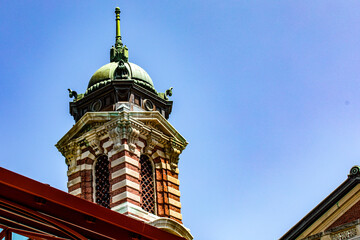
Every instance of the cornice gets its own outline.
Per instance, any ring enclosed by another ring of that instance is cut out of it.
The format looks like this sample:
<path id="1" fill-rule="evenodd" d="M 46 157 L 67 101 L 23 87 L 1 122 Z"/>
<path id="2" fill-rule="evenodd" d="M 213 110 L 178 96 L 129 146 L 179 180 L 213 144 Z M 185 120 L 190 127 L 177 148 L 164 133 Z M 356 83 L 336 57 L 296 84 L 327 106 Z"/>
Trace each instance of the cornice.
<path id="1" fill-rule="evenodd" d="M 166 157 L 168 158 L 173 169 L 176 169 L 180 153 L 183 151 L 188 143 L 164 117 L 158 111 L 150 112 L 133 112 L 124 110 L 120 112 L 88 112 L 62 137 L 56 145 L 58 149 L 65 157 L 68 163 L 73 162 L 73 158 L 77 158 L 79 150 L 81 145 L 85 144 L 92 147 L 97 155 L 101 154 L 105 151 L 100 144 L 100 138 L 107 134 L 113 142 L 115 151 L 121 146 L 121 139 L 127 138 L 130 151 L 135 151 L 135 144 L 140 136 L 146 139 L 147 145 L 143 152 L 151 155 L 151 151 L 158 145 L 165 148 Z"/>
<path id="2" fill-rule="evenodd" d="M 360 183 L 360 176 L 350 175 L 347 180 L 346 180 L 336 189 L 327 197 L 295 225 L 285 234 L 278 240 L 294 240 L 298 237 L 308 228 L 319 218 L 324 214 L 335 204 L 343 197 L 353 189 L 356 185 Z"/>

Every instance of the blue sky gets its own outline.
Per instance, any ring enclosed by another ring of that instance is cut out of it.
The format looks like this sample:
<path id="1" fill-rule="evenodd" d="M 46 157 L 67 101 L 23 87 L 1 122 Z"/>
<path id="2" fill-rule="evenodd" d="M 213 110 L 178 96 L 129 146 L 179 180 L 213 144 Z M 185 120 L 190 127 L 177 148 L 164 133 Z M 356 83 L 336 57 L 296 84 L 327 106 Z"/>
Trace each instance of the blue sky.
<path id="1" fill-rule="evenodd" d="M 241 239 L 276 239 L 280 237 L 345 180 L 351 167 L 360 163 L 360 4 L 360 1 L 259 1 L 57 1 L 53 0 L 31 1 L 18 1 L 2 0 L 0 4 L 0 78 L 2 89 L 0 97 L 0 166 L 66 191 L 66 167 L 64 159 L 53 145 L 75 124 L 69 113 L 67 87 L 83 93 L 91 76 L 100 67 L 109 62 L 109 50 L 115 39 L 114 7 L 121 7 L 121 29 L 123 41 L 129 48 L 129 60 L 141 66 L 149 73 L 158 91 L 164 91 L 172 85 L 174 106 L 169 121 L 188 141 L 189 145 L 180 158 L 180 172 L 182 212 L 185 226 L 189 227 L 196 240 Z"/>

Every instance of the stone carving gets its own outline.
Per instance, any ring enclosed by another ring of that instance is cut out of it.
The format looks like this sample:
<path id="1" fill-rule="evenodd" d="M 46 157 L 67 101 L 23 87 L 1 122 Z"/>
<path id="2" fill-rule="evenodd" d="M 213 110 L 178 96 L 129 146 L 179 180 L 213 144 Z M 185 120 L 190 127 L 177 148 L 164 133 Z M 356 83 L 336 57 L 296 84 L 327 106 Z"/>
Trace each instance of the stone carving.
<path id="1" fill-rule="evenodd" d="M 136 146 L 135 144 L 138 139 L 139 135 L 140 135 L 140 131 L 130 126 L 129 126 L 127 130 L 128 142 L 129 147 L 130 151 L 135 152 Z"/>
<path id="2" fill-rule="evenodd" d="M 129 72 L 125 65 L 123 60 L 120 60 L 116 69 L 115 74 L 115 78 L 127 79 L 129 76 Z"/>
<path id="3" fill-rule="evenodd" d="M 178 165 L 179 157 L 183 149 L 179 144 L 176 144 L 172 139 L 166 146 L 165 151 L 166 155 L 170 162 L 171 170 L 174 171 L 175 171 Z"/>
<path id="4" fill-rule="evenodd" d="M 342 231 L 342 232 L 331 235 L 331 239 L 334 240 L 346 240 L 351 238 L 357 235 L 357 233 L 356 228 L 352 228 L 345 231 Z"/>
<path id="5" fill-rule="evenodd" d="M 158 139 L 151 131 L 147 136 L 146 142 L 147 144 L 144 150 L 144 154 L 145 153 L 149 155 L 152 155 L 152 153 L 155 147 L 158 143 Z"/>
<path id="6" fill-rule="evenodd" d="M 300 240 L 320 240 L 323 235 L 323 232 L 318 233 L 313 235 L 311 235 L 302 239 Z"/>
<path id="7" fill-rule="evenodd" d="M 135 152 L 136 148 L 135 144 L 141 132 L 131 125 L 130 121 L 126 120 L 123 121 L 118 121 L 116 125 L 114 126 L 109 126 L 109 136 L 112 141 L 114 145 L 113 148 L 116 150 L 120 148 L 122 144 L 121 141 L 122 139 L 126 139 L 129 147 L 130 152 Z"/>
<path id="8" fill-rule="evenodd" d="M 68 166 L 69 170 L 70 170 L 76 167 L 76 162 L 81 155 L 81 149 L 79 144 L 73 141 L 61 149 L 58 150 L 63 154 L 63 155 L 66 159 L 66 163 Z"/>
<path id="9" fill-rule="evenodd" d="M 95 137 L 91 137 L 87 140 L 89 145 L 94 151 L 96 155 L 97 156 L 103 153 L 103 149 L 100 143 L 100 141 L 98 137 L 96 135 Z"/>
<path id="10" fill-rule="evenodd" d="M 153 128 L 157 130 L 162 131 L 161 127 L 160 129 L 160 124 L 158 124 L 153 121 L 145 121 L 144 124 L 150 128 Z"/>
<path id="11" fill-rule="evenodd" d="M 114 150 L 118 150 L 121 146 L 121 139 L 119 130 L 117 125 L 115 126 L 110 125 L 108 128 L 109 137 L 110 139 L 113 143 L 113 148 Z"/>
<path id="12" fill-rule="evenodd" d="M 125 110 L 120 112 L 102 113 L 102 114 L 90 112 L 87 116 L 86 121 L 80 126 L 75 125 L 76 131 L 72 131 L 56 145 L 59 150 L 66 158 L 67 164 L 72 166 L 77 163 L 73 159 L 77 160 L 81 153 L 80 148 L 87 146 L 93 149 L 95 155 L 108 154 L 107 150 L 110 145 L 112 146 L 111 150 L 114 154 L 121 148 L 123 144 L 127 144 L 129 151 L 139 154 L 136 149 L 140 137 L 146 141 L 144 148 L 141 150 L 144 154 L 151 155 L 156 147 L 159 146 L 165 154 L 165 158 L 169 161 L 169 168 L 174 171 L 177 169 L 179 156 L 187 144 L 186 140 L 181 137 L 174 129 L 162 122 L 163 118 L 159 115 L 148 112 L 130 112 Z M 106 150 L 102 145 L 100 139 L 105 139 L 109 136 L 109 142 L 106 142 Z M 76 143 L 77 145 L 76 150 L 70 145 Z M 95 118 L 97 122 L 93 122 Z"/>
<path id="13" fill-rule="evenodd" d="M 103 136 L 107 134 L 107 129 L 103 128 L 98 128 L 96 131 L 97 136 L 100 138 Z"/>
<path id="14" fill-rule="evenodd" d="M 106 134 L 107 133 L 106 129 L 96 129 L 95 131 L 90 133 L 90 135 L 85 136 L 84 142 L 85 141 L 87 146 L 90 146 L 95 153 L 96 156 L 98 156 L 104 153 L 105 149 L 104 150 L 101 144 L 100 139 L 100 138 Z"/>

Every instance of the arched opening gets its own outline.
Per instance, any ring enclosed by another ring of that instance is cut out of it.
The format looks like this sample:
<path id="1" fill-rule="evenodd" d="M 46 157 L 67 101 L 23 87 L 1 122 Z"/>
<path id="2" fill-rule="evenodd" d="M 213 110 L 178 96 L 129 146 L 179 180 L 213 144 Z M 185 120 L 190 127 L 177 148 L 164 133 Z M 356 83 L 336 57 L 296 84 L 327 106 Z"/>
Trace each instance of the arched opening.
<path id="1" fill-rule="evenodd" d="M 155 214 L 155 203 L 154 188 L 155 190 L 154 183 L 154 175 L 153 168 L 152 164 L 147 156 L 143 155 L 140 158 L 140 182 L 141 196 L 141 200 L 140 204 L 141 208 L 150 213 Z"/>
<path id="2" fill-rule="evenodd" d="M 104 155 L 98 158 L 96 163 L 95 166 L 95 191 L 96 203 L 107 208 L 110 208 L 110 192 L 109 171 L 109 164 L 108 157 Z"/>

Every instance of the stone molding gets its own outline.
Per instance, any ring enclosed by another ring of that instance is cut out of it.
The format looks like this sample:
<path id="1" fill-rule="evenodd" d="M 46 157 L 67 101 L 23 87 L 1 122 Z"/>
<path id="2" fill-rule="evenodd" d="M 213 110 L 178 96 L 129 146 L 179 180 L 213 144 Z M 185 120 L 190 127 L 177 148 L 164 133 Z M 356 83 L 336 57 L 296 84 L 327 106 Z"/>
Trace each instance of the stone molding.
<path id="1" fill-rule="evenodd" d="M 354 227 L 355 228 L 348 229 L 344 231 L 337 233 L 331 234 L 330 237 L 331 235 L 331 240 L 345 240 L 350 239 L 358 235 L 357 233 L 357 229 Z"/>
<path id="2" fill-rule="evenodd" d="M 128 202 L 125 202 L 115 207 L 111 208 L 113 210 L 120 213 L 125 214 L 129 216 L 142 221 L 146 220 L 147 221 L 153 221 L 159 219 L 159 217 L 151 213 L 147 212 L 140 207 Z"/>
<path id="3" fill-rule="evenodd" d="M 311 235 L 305 238 L 300 239 L 303 240 L 347 240 L 354 239 L 354 237 L 360 237 L 360 219 L 359 219 L 352 222 L 344 224 L 340 226 L 327 230 L 326 231 Z"/>
<path id="4" fill-rule="evenodd" d="M 159 112 L 131 112 L 123 111 L 121 112 L 88 112 L 80 119 L 56 145 L 57 149 L 66 157 L 68 166 L 73 166 L 74 159 L 79 158 L 81 152 L 80 147 L 81 143 L 84 142 L 93 149 L 96 155 L 101 154 L 107 150 L 101 146 L 101 137 L 107 134 L 112 142 L 113 146 L 112 151 L 118 151 L 123 144 L 122 140 L 126 139 L 130 151 L 135 153 L 136 149 L 136 144 L 141 136 L 145 137 L 147 145 L 142 150 L 143 153 L 151 155 L 156 146 L 162 147 L 165 146 L 165 157 L 169 159 L 171 170 L 176 171 L 180 155 L 187 145 L 186 141 Z M 102 124 L 94 124 L 91 130 L 83 131 L 94 122 L 99 122 Z M 80 133 L 85 132 L 85 134 Z"/>
<path id="5" fill-rule="evenodd" d="M 181 224 L 171 219 L 167 218 L 160 218 L 148 223 L 151 225 L 169 232 L 176 235 L 183 237 L 188 240 L 192 240 L 194 238 L 193 237 L 190 232 L 189 229 L 186 228 Z"/>

